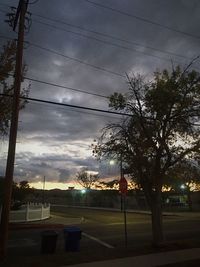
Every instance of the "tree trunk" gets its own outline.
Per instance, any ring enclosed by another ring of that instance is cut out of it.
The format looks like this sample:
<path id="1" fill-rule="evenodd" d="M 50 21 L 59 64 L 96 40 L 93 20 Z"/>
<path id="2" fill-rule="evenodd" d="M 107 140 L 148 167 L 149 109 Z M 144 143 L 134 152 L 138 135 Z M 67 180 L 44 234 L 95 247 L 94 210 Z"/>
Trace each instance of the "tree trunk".
<path id="1" fill-rule="evenodd" d="M 161 192 L 154 192 L 154 195 L 151 203 L 152 221 L 152 227 L 153 241 L 153 245 L 157 247 L 158 247 L 163 244 L 164 239 L 163 232 L 163 228 L 162 209 L 162 205 Z"/>
<path id="2" fill-rule="evenodd" d="M 161 183 L 157 183 L 157 187 L 155 191 L 154 189 L 153 191 L 152 186 L 145 182 L 142 185 L 147 202 L 148 203 L 151 210 L 152 228 L 153 245 L 156 247 L 158 247 L 162 245 L 164 241 L 163 230 L 162 208 L 162 193 L 161 189 L 162 189 Z"/>

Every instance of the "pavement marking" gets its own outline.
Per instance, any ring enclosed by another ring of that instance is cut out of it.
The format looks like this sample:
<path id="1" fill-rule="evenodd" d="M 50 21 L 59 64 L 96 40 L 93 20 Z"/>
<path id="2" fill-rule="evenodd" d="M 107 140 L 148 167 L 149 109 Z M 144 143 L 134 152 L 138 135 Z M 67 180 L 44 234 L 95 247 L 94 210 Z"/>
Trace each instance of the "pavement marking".
<path id="1" fill-rule="evenodd" d="M 35 240 L 29 239 L 12 239 L 8 241 L 8 247 L 12 248 L 19 247 L 35 246 L 37 245 L 37 242 L 33 241 Z"/>
<path id="2" fill-rule="evenodd" d="M 111 245 L 93 236 L 89 235 L 85 233 L 82 233 L 82 235 L 88 238 L 97 242 L 98 243 L 99 243 L 104 246 L 108 248 L 114 249 L 112 248 L 115 248 Z"/>

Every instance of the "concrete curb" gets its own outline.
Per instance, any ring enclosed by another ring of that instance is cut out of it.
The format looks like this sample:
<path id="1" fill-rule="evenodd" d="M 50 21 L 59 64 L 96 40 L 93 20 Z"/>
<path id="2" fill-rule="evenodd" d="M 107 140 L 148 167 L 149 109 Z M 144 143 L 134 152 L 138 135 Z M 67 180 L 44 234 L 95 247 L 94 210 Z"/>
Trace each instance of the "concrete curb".
<path id="1" fill-rule="evenodd" d="M 193 249 L 188 249 L 180 250 L 176 251 L 164 252 L 153 254 L 144 255 L 133 257 L 122 258 L 111 260 L 95 262 L 86 263 L 73 265 L 63 266 L 65 265 L 59 267 L 102 267 L 106 266 L 113 267 L 122 267 L 120 266 L 127 267 L 150 267 L 161 266 L 163 265 L 176 263 L 186 261 L 197 259 L 200 259 L 200 248 L 191 248 Z"/>

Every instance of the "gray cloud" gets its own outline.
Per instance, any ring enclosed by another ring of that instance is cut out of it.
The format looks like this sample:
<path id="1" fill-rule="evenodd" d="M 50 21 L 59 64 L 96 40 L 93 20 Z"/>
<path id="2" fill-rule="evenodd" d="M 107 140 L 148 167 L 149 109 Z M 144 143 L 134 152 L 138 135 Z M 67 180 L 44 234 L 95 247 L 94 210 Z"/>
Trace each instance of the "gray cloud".
<path id="1" fill-rule="evenodd" d="M 150 76 L 156 69 L 171 68 L 171 60 L 175 65 L 178 61 L 183 67 L 199 54 L 199 40 L 180 33 L 171 31 L 103 8 L 96 7 L 83 0 L 76 1 L 70 0 L 51 1 L 43 0 L 34 5 L 30 5 L 29 9 L 34 14 L 39 14 L 80 26 L 91 30 L 100 32 L 143 45 L 139 46 L 91 33 L 64 25 L 37 18 L 33 15 L 33 22 L 30 31 L 26 36 L 26 40 L 88 63 L 122 74 L 139 72 Z M 45 104 L 38 104 L 30 102 L 20 114 L 20 122 L 18 139 L 21 143 L 17 147 L 16 162 L 22 164 L 16 167 L 15 174 L 21 179 L 25 177 L 37 182 L 43 175 L 47 175 L 49 180 L 60 182 L 73 179 L 75 173 L 82 167 L 87 167 L 93 170 L 97 170 L 106 175 L 107 171 L 106 163 L 100 166 L 92 157 L 90 145 L 93 139 L 100 135 L 100 130 L 106 123 L 117 120 L 117 116 L 94 113 L 68 108 L 62 108 Z M 24 59 L 28 66 L 27 76 L 37 79 L 46 81 L 105 95 L 109 95 L 115 91 L 126 92 L 127 88 L 126 80 L 121 77 L 85 65 L 28 45 L 24 52 Z M 191 34 L 198 35 L 200 22 L 199 12 L 200 8 L 200 2 L 196 0 L 189 1 L 185 0 L 170 1 L 146 0 L 119 0 L 99 1 L 95 1 L 121 10 Z M 77 105 L 104 109 L 108 108 L 106 99 L 96 97 L 38 83 L 32 81 L 30 96 L 37 98 Z M 35 19 L 72 31 L 130 48 L 144 53 L 131 51 L 62 31 L 47 27 L 37 23 Z M 16 38 L 16 34 L 3 22 L 4 18 L 3 13 L 0 13 L 1 35 L 11 36 Z M 185 56 L 181 57 L 165 54 L 142 46 L 152 47 Z M 5 153 L 0 164 L 1 170 L 5 169 Z M 17 5 L 18 1 L 8 0 L 4 3 L 11 5 Z M 6 42 L 0 39 L 0 45 Z M 194 66 L 199 68 L 199 61 Z"/>

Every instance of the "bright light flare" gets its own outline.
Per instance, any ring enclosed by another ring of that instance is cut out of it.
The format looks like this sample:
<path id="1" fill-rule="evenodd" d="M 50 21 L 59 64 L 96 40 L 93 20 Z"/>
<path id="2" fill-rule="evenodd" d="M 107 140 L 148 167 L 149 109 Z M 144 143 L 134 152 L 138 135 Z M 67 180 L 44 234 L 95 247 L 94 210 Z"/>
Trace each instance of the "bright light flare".
<path id="1" fill-rule="evenodd" d="M 111 165 L 115 165 L 115 160 L 110 160 L 109 164 Z"/>
<path id="2" fill-rule="evenodd" d="M 83 194 L 87 193 L 86 192 L 86 189 L 82 189 L 81 192 Z"/>

